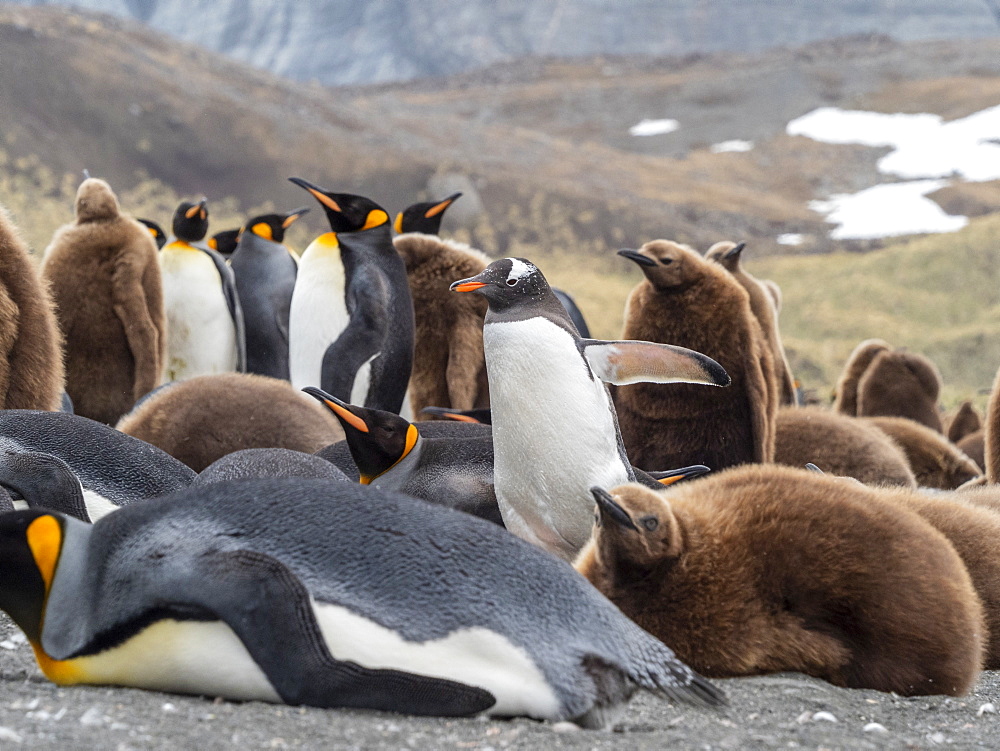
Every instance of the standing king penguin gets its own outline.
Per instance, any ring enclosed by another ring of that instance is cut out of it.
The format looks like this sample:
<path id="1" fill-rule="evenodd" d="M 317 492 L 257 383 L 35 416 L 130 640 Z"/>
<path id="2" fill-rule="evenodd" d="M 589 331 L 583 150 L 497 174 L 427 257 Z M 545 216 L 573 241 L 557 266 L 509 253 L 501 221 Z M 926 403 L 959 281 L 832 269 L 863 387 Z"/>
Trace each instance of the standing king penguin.
<path id="1" fill-rule="evenodd" d="M 266 214 L 250 219 L 240 233 L 236 249 L 231 256 L 230 264 L 235 276 L 237 292 L 244 317 L 246 344 L 246 372 L 289 380 L 289 316 L 292 296 L 297 274 L 297 262 L 283 243 L 285 230 L 310 209 L 301 208 L 284 214 Z"/>
<path id="2" fill-rule="evenodd" d="M 42 282 L 28 249 L 4 208 L 0 205 L 0 409 L 27 409 L 60 410 L 64 376 L 61 338 L 47 285 Z"/>
<path id="3" fill-rule="evenodd" d="M 414 348 L 414 314 L 405 265 L 393 246 L 389 218 L 385 211 L 371 200 L 357 195 L 329 192 L 298 177 L 289 179 L 309 192 L 323 206 L 332 231 L 317 238 L 303 253 L 291 305 L 290 328 L 290 367 L 292 384 L 297 388 L 320 385 L 323 390 L 346 402 L 397 413 L 401 412 L 411 374 Z"/>
<path id="4" fill-rule="evenodd" d="M 125 508 L 89 526 L 70 518 L 31 509 L 0 517 L 0 605 L 24 632 L 45 675 L 58 684 L 105 684 L 322 707 L 355 707 L 423 715 L 464 716 L 482 713 L 575 722 L 586 727 L 607 727 L 637 689 L 704 706 L 724 703 L 723 693 L 674 657 L 670 649 L 634 624 L 570 568 L 486 522 L 402 495 L 333 480 L 285 479 L 210 483 Z"/>
<path id="5" fill-rule="evenodd" d="M 78 414 L 111 425 L 137 401 L 158 384 L 165 356 L 166 339 L 163 289 L 155 244 L 146 227 L 121 212 L 116 196 L 105 181 L 90 177 L 81 183 L 76 198 L 76 221 L 57 230 L 46 252 L 41 274 L 49 282 L 59 324 L 65 340 L 66 389 Z"/>
<path id="6" fill-rule="evenodd" d="M 624 449 L 615 412 L 605 381 L 620 385 L 644 381 L 660 383 L 684 382 L 727 386 L 730 379 L 718 362 L 691 350 L 668 345 L 633 341 L 604 341 L 582 338 L 536 266 L 523 258 L 506 258 L 493 262 L 478 276 L 454 282 L 452 291 L 482 293 L 489 305 L 484 324 L 484 343 L 491 398 L 494 451 L 494 486 L 506 528 L 513 533 L 570 561 L 591 536 L 593 502 L 589 489 L 609 477 L 616 484 L 637 479 Z"/>
<path id="7" fill-rule="evenodd" d="M 159 255 L 168 323 L 167 362 L 164 371 L 164 381 L 188 379 L 195 376 L 245 370 L 245 338 L 243 316 L 232 271 L 219 254 L 202 244 L 208 228 L 207 200 L 203 198 L 198 203 L 182 202 L 175 212 L 172 223 L 174 239 L 163 247 Z"/>

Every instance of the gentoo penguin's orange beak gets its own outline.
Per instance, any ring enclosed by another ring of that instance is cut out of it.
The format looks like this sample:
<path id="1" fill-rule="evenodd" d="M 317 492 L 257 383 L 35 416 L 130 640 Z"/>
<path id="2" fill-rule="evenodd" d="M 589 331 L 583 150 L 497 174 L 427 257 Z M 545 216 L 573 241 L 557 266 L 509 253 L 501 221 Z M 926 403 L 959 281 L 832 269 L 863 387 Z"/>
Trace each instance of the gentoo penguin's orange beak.
<path id="1" fill-rule="evenodd" d="M 655 477 L 659 483 L 668 486 L 681 481 L 694 478 L 711 472 L 710 468 L 704 465 L 693 465 L 691 466 L 655 473 Z"/>
<path id="2" fill-rule="evenodd" d="M 352 412 L 347 404 L 318 388 L 314 387 L 306 387 L 301 390 L 317 399 L 330 409 L 336 415 L 346 423 L 360 432 L 365 433 L 369 432 L 368 426 L 364 420 Z"/>
<path id="3" fill-rule="evenodd" d="M 488 286 L 486 283 L 477 281 L 460 281 L 452 284 L 450 290 L 454 292 L 472 292 L 482 288 Z"/>
<path id="4" fill-rule="evenodd" d="M 590 489 L 591 492 L 601 513 L 625 528 L 638 532 L 638 529 L 626 511 L 617 503 L 614 500 L 609 492 L 602 488 L 595 486 Z"/>
<path id="5" fill-rule="evenodd" d="M 618 255 L 626 258 L 642 266 L 652 266 L 656 265 L 656 261 L 644 255 L 639 251 L 632 249 L 622 249 L 617 251 Z"/>

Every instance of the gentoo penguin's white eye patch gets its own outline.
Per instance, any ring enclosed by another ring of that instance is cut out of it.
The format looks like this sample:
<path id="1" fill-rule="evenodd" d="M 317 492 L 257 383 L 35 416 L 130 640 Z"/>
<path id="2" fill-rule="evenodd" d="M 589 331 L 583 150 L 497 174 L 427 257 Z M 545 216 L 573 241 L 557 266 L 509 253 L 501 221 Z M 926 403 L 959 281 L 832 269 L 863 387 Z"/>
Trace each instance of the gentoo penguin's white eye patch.
<path id="1" fill-rule="evenodd" d="M 533 265 L 515 258 L 509 258 L 511 265 L 511 269 L 506 281 L 509 286 L 515 286 L 517 282 L 526 277 L 537 270 Z"/>

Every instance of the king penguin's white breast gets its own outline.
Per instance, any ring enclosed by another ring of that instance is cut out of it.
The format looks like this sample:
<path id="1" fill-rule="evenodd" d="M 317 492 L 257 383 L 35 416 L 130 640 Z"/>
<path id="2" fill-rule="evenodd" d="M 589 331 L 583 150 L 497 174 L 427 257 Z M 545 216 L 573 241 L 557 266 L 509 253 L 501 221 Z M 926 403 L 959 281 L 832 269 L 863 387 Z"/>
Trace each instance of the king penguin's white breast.
<path id="1" fill-rule="evenodd" d="M 345 301 L 345 272 L 338 248 L 318 241 L 312 243 L 302 255 L 291 302 L 289 330 L 290 379 L 296 390 L 308 386 L 319 386 L 323 356 L 330 344 L 337 339 L 349 322 Z"/>

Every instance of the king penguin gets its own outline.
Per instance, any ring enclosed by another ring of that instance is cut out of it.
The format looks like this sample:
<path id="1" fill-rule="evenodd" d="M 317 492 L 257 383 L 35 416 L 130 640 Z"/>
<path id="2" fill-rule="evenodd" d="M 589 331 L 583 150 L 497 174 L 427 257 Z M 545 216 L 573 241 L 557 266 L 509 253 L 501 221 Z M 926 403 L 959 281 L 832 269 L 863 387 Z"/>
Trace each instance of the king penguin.
<path id="1" fill-rule="evenodd" d="M 218 253 L 228 262 L 236 249 L 240 232 L 242 228 L 235 228 L 222 231 L 214 234 L 208 239 L 207 243 L 208 247 Z"/>
<path id="2" fill-rule="evenodd" d="M 606 728 L 637 689 L 703 706 L 724 703 L 722 692 L 674 657 L 671 650 L 628 619 L 571 568 L 484 521 L 402 495 L 337 481 L 284 478 L 211 483 L 124 508 L 91 525 L 41 510 L 17 511 L 0 516 L 0 605 L 27 636 L 43 674 L 58 684 L 103 684 L 320 707 L 350 707 L 439 716 L 523 716 Z"/>
<path id="3" fill-rule="evenodd" d="M 292 384 L 298 388 L 315 385 L 345 401 L 397 413 L 402 409 L 411 373 L 414 347 L 414 314 L 405 265 L 393 246 L 388 214 L 370 199 L 356 195 L 329 192 L 301 178 L 289 179 L 306 190 L 323 206 L 332 231 L 317 238 L 303 253 L 291 305 L 290 328 L 290 367 Z"/>
<path id="4" fill-rule="evenodd" d="M 400 234 L 415 232 L 433 235 L 438 235 L 444 214 L 447 208 L 463 194 L 460 192 L 456 192 L 445 198 L 437 201 L 414 203 L 398 214 L 394 223 L 394 229 Z"/>
<path id="5" fill-rule="evenodd" d="M 246 372 L 289 380 L 288 334 L 290 306 L 297 273 L 297 263 L 283 243 L 285 231 L 310 209 L 302 208 L 283 214 L 266 214 L 250 219 L 240 233 L 237 246 L 230 260 L 244 317 L 246 344 Z"/>
<path id="6" fill-rule="evenodd" d="M 207 200 L 203 198 L 198 203 L 182 202 L 175 212 L 172 224 L 174 239 L 165 245 L 159 255 L 167 317 L 167 360 L 164 376 L 165 381 L 181 380 L 201 375 L 245 370 L 245 340 L 243 317 L 232 271 L 219 254 L 202 244 L 208 228 Z"/>
<path id="7" fill-rule="evenodd" d="M 166 243 L 167 239 L 165 232 L 159 224 L 152 220 L 141 218 L 136 219 L 147 228 L 156 245 L 158 250 L 162 249 Z"/>
<path id="8" fill-rule="evenodd" d="M 645 381 L 661 383 L 680 382 L 728 386 L 729 377 L 717 362 L 697 352 L 668 345 L 634 341 L 604 341 L 581 338 L 538 267 L 523 258 L 506 258 L 493 262 L 479 275 L 453 283 L 452 291 L 484 294 L 489 304 L 484 326 L 484 344 L 491 397 L 494 450 L 494 485 L 506 529 L 570 561 L 590 537 L 593 507 L 589 488 L 604 482 L 619 484 L 637 479 L 623 447 L 616 416 L 605 381 L 620 385 Z"/>

